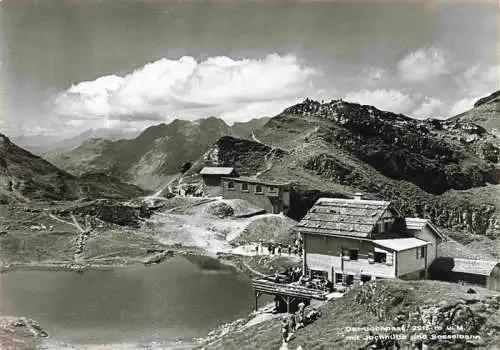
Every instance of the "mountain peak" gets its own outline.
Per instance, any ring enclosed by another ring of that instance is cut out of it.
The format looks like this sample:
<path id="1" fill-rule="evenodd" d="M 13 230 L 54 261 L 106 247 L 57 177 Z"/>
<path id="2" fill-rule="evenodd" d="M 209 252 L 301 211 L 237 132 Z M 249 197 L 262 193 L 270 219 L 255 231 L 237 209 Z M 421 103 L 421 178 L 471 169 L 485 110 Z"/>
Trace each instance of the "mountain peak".
<path id="1" fill-rule="evenodd" d="M 304 117 L 314 117 L 324 119 L 334 120 L 342 124 L 354 118 L 373 118 L 406 121 L 412 120 L 411 118 L 401 114 L 397 114 L 387 111 L 382 111 L 371 105 L 360 105 L 362 104 L 348 102 L 341 99 L 335 100 L 331 100 L 330 102 L 318 101 L 312 99 L 306 98 L 303 102 L 290 107 L 284 110 L 282 114 L 287 114 L 298 115 Z"/>
<path id="2" fill-rule="evenodd" d="M 9 143 L 10 145 L 10 139 L 5 135 L 0 133 L 0 143 Z"/>
<path id="3" fill-rule="evenodd" d="M 498 102 L 500 101 L 500 90 L 498 90 L 485 97 L 481 98 L 477 101 L 474 103 L 474 107 L 477 107 L 482 105 L 491 103 Z"/>
<path id="4" fill-rule="evenodd" d="M 12 143 L 9 138 L 5 135 L 0 133 L 0 150 L 6 150 L 12 146 Z"/>

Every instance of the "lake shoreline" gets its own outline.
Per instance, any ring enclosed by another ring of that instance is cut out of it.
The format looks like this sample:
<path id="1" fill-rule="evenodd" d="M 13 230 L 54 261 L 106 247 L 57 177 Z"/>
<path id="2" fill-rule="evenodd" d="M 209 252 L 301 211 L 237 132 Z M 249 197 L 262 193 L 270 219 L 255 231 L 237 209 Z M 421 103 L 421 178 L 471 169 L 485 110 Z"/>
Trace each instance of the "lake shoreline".
<path id="1" fill-rule="evenodd" d="M 180 250 L 170 253 L 166 259 L 149 265 L 155 265 L 167 264 L 171 258 L 180 256 L 203 261 L 207 259 L 227 267 L 250 278 L 256 277 L 256 270 L 262 273 L 268 272 L 273 261 L 284 260 L 279 262 L 278 266 L 291 265 L 296 262 L 285 257 L 271 256 L 252 256 L 227 252 L 216 254 L 216 259 L 210 253 L 194 249 Z M 131 258 L 124 261 L 120 258 L 124 262 L 107 264 L 87 262 L 69 262 L 65 261 L 59 262 L 12 263 L 1 268 L 1 274 L 16 271 L 38 271 L 71 272 L 83 273 L 88 272 L 131 268 L 148 265 L 144 263 L 145 259 L 135 259 Z M 217 339 L 228 332 L 237 331 L 260 314 L 265 307 L 256 312 L 254 311 L 244 316 L 217 326 L 200 338 L 187 339 L 177 344 L 168 343 L 168 348 L 179 349 L 198 348 L 203 344 Z M 52 339 L 50 332 L 48 338 L 23 333 L 20 337 L 28 341 L 37 343 L 39 349 L 114 349 L 116 344 L 101 343 L 82 345 L 62 342 Z M 153 342 L 140 344 L 120 343 L 120 349 L 163 349 L 166 343 Z M 23 317 L 12 317 L 17 320 Z"/>

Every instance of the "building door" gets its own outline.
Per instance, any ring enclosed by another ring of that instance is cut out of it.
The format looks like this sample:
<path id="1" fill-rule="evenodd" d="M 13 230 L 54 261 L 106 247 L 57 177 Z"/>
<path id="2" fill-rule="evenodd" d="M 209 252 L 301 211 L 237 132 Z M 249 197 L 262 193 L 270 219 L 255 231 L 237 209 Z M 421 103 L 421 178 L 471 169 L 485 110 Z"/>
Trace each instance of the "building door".
<path id="1" fill-rule="evenodd" d="M 268 197 L 270 202 L 272 206 L 272 212 L 273 214 L 277 214 L 281 213 L 282 209 L 281 204 L 282 204 L 278 197 Z"/>

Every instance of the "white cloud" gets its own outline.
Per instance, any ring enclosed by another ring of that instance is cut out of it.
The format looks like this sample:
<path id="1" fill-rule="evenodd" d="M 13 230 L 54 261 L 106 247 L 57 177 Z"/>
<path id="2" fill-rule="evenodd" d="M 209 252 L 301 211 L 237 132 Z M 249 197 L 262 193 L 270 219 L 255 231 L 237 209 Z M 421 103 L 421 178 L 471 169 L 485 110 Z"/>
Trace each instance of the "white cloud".
<path id="1" fill-rule="evenodd" d="M 437 48 L 431 47 L 426 49 L 422 48 L 406 55 L 402 60 L 398 62 L 398 72 L 403 80 L 409 82 L 422 82 L 444 74 L 448 73 L 446 66 L 447 64 L 443 52 Z"/>
<path id="2" fill-rule="evenodd" d="M 442 112 L 445 105 L 441 100 L 431 97 L 426 96 L 418 108 L 417 108 L 410 113 L 411 116 L 417 118 L 421 119 L 426 118 L 433 118 L 437 119 L 437 118 L 442 116 Z"/>
<path id="3" fill-rule="evenodd" d="M 479 98 L 489 94 L 494 91 L 500 89 L 500 65 L 481 65 L 477 64 L 468 68 L 460 75 L 455 79 L 462 93 L 470 97 L 474 97 Z"/>
<path id="4" fill-rule="evenodd" d="M 361 90 L 347 93 L 344 99 L 350 102 L 360 103 L 361 104 L 372 105 L 382 110 L 385 110 L 397 113 L 407 113 L 414 109 L 416 105 L 411 95 L 402 91 L 381 89 L 371 90 L 363 89 Z"/>
<path id="5" fill-rule="evenodd" d="M 371 68 L 367 68 L 363 71 L 367 78 L 369 82 L 379 82 L 383 81 L 387 79 L 388 72 L 384 69 L 379 67 L 369 67 Z"/>
<path id="6" fill-rule="evenodd" d="M 459 100 L 452 104 L 449 110 L 448 116 L 451 117 L 457 115 L 466 111 L 472 108 L 474 104 L 477 100 L 477 98 L 464 98 Z"/>
<path id="7" fill-rule="evenodd" d="M 80 120 L 93 121 L 100 124 L 115 120 L 131 122 L 165 120 L 177 114 L 182 117 L 188 119 L 212 115 L 227 116 L 236 121 L 240 117 L 248 119 L 256 116 L 248 113 L 273 114 L 280 108 L 284 108 L 289 101 L 301 98 L 313 88 L 312 78 L 319 73 L 312 68 L 303 66 L 294 55 L 281 56 L 274 54 L 260 59 L 248 59 L 234 60 L 228 57 L 213 57 L 200 62 L 191 57 L 184 56 L 177 60 L 163 59 L 150 63 L 128 75 L 122 77 L 114 75 L 101 77 L 93 81 L 76 84 L 55 98 L 53 103 L 57 113 L 76 123 Z"/>
<path id="8" fill-rule="evenodd" d="M 397 113 L 401 113 L 417 119 L 432 118 L 441 118 L 445 116 L 446 104 L 442 101 L 436 98 L 425 96 L 420 93 L 410 93 L 405 91 L 380 89 L 372 90 L 363 89 L 355 92 L 351 92 L 346 95 L 345 100 L 352 102 L 363 104 L 372 105 L 379 109 Z"/>
<path id="9" fill-rule="evenodd" d="M 477 64 L 468 68 L 460 74 L 454 79 L 460 93 L 462 97 L 451 104 L 448 110 L 448 116 L 453 116 L 464 112 L 472 108 L 475 102 L 481 98 L 488 95 L 497 90 L 500 89 L 500 65 L 485 65 Z"/>

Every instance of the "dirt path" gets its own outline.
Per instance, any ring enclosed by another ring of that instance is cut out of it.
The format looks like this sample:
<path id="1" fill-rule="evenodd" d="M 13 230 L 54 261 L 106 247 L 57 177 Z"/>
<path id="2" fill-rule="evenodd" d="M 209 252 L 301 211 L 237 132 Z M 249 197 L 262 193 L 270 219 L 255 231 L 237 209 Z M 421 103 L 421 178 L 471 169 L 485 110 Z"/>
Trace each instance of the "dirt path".
<path id="1" fill-rule="evenodd" d="M 51 213 L 48 213 L 49 217 L 60 222 L 70 225 L 76 228 L 79 232 L 78 236 L 76 240 L 77 244 L 73 260 L 76 262 L 82 262 L 82 254 L 85 247 L 88 236 L 91 231 L 90 227 L 86 230 L 79 224 L 75 216 L 71 212 L 71 217 L 72 221 L 68 221 L 60 218 Z"/>
<path id="2" fill-rule="evenodd" d="M 77 224 L 75 225 L 76 220 L 72 214 L 72 216 L 75 221 L 75 222 L 68 221 L 60 218 L 51 213 L 48 213 L 48 216 L 53 219 L 62 223 L 64 223 L 74 227 L 77 228 L 80 232 L 83 231 L 79 225 Z"/>
<path id="3" fill-rule="evenodd" d="M 265 277 L 266 275 L 256 270 L 249 266 L 246 262 L 242 261 L 242 263 L 245 267 L 246 268 L 254 274 L 255 274 L 261 277 Z"/>
<path id="4" fill-rule="evenodd" d="M 255 134 L 252 132 L 252 140 L 254 141 L 262 144 L 262 142 L 256 138 Z"/>

